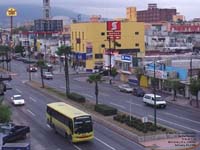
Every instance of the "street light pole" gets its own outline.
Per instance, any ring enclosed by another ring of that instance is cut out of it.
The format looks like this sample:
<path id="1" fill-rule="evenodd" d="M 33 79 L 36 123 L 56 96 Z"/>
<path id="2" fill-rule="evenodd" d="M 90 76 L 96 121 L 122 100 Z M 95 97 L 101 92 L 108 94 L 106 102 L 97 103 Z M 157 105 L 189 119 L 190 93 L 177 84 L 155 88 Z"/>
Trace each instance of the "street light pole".
<path id="1" fill-rule="evenodd" d="M 156 85 L 155 80 L 156 76 L 155 78 L 156 74 L 156 71 L 155 73 L 156 68 L 155 64 L 156 66 L 155 62 L 155 58 L 154 60 L 154 79 L 153 83 L 154 85 L 153 89 L 154 93 L 154 125 L 156 129 L 157 127 L 157 119 L 156 118 L 157 115 L 156 112 L 157 114 L 156 110 L 157 112 L 156 108 L 157 110 L 156 105 Z"/>
<path id="2" fill-rule="evenodd" d="M 110 69 L 109 73 L 110 71 L 109 75 L 110 79 L 109 78 L 109 83 L 112 84 L 111 80 L 112 68 L 111 62 L 112 64 L 111 60 L 112 56 L 111 51 L 111 41 L 110 36 L 108 40 L 109 40 L 109 57 L 110 55 L 109 59 L 110 63 L 109 61 L 109 69 Z"/>

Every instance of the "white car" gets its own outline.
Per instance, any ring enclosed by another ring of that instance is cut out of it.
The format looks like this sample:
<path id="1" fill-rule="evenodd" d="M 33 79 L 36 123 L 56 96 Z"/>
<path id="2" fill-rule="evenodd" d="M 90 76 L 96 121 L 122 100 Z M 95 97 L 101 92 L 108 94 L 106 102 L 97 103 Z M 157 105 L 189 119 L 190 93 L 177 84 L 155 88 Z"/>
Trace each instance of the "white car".
<path id="1" fill-rule="evenodd" d="M 50 72 L 44 72 L 43 74 L 43 78 L 46 79 L 53 79 L 53 74 Z"/>
<path id="2" fill-rule="evenodd" d="M 13 95 L 11 98 L 13 104 L 16 105 L 24 105 L 25 104 L 25 100 L 23 99 L 21 95 Z"/>
<path id="3" fill-rule="evenodd" d="M 132 93 L 133 89 L 133 88 L 128 85 L 128 84 L 121 84 L 123 85 L 119 85 L 118 88 L 119 88 L 121 92 Z"/>
<path id="4" fill-rule="evenodd" d="M 162 99 L 163 98 L 159 95 L 155 95 L 156 99 L 156 103 L 155 101 L 154 94 L 145 94 L 143 98 L 143 102 L 148 105 L 154 106 L 154 101 L 156 105 L 156 107 L 165 108 L 166 106 L 166 101 Z"/>

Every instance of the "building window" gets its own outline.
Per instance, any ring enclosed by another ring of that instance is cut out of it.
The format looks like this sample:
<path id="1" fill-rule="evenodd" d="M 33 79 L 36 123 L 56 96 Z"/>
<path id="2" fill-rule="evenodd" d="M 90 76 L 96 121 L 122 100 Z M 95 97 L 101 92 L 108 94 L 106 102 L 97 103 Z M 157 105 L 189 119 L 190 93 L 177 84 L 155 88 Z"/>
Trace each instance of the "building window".
<path id="1" fill-rule="evenodd" d="M 136 42 L 135 47 L 139 47 L 139 43 L 137 43 Z"/>
<path id="2" fill-rule="evenodd" d="M 95 54 L 95 59 L 102 59 L 103 58 L 103 54 Z"/>
<path id="3" fill-rule="evenodd" d="M 105 34 L 105 32 L 101 32 L 101 35 L 104 36 Z"/>
<path id="4" fill-rule="evenodd" d="M 105 48 L 105 44 L 103 44 L 102 43 L 101 48 Z"/>
<path id="5" fill-rule="evenodd" d="M 139 35 L 139 32 L 135 32 L 135 35 Z"/>
<path id="6" fill-rule="evenodd" d="M 82 40 L 84 40 L 84 32 L 82 32 Z"/>

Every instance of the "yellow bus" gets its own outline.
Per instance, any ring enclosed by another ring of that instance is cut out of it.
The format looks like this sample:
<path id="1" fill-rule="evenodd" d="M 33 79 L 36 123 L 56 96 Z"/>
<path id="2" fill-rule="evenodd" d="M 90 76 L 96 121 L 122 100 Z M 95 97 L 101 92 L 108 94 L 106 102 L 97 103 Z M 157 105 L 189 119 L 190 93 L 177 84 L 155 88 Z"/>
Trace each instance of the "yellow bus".
<path id="1" fill-rule="evenodd" d="M 74 143 L 79 142 L 91 140 L 94 138 L 93 124 L 91 115 L 88 114 L 74 107 L 63 102 L 53 102 L 55 103 L 51 103 L 47 104 L 47 111 L 46 115 L 47 119 L 47 124 L 49 124 L 51 128 L 52 128 L 57 132 L 58 132 L 68 139 L 70 141 Z"/>

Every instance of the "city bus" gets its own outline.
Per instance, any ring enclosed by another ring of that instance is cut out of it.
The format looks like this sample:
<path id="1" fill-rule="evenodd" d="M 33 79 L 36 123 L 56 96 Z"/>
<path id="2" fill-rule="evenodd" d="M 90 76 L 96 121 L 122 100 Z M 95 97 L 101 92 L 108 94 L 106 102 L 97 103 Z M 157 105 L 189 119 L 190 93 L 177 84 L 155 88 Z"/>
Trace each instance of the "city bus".
<path id="1" fill-rule="evenodd" d="M 47 120 L 47 124 L 54 130 L 62 135 L 70 141 L 74 143 L 79 142 L 92 140 L 94 137 L 93 124 L 91 115 L 88 114 L 74 107 L 63 102 L 53 102 L 55 103 L 51 103 L 47 104 L 46 116 Z"/>

